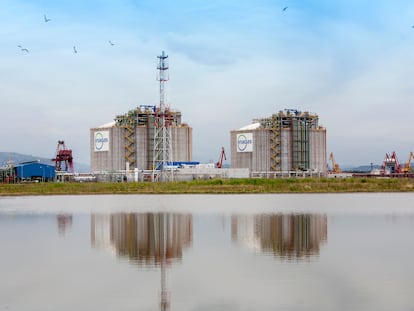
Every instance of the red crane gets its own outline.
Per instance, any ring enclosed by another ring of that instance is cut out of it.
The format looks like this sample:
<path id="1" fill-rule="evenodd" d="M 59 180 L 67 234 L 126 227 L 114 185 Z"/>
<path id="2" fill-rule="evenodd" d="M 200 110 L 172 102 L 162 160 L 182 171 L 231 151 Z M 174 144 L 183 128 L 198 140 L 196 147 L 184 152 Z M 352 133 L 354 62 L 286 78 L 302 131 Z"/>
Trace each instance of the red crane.
<path id="1" fill-rule="evenodd" d="M 217 169 L 218 168 L 222 168 L 223 159 L 224 160 L 226 160 L 226 157 L 224 147 L 222 147 L 222 148 L 219 160 L 216 164 Z"/>
<path id="2" fill-rule="evenodd" d="M 72 150 L 67 149 L 65 144 L 63 140 L 59 140 L 57 148 L 56 155 L 56 157 L 51 160 L 55 162 L 55 170 L 58 171 L 62 171 L 62 165 L 64 162 L 64 171 L 72 173 L 74 173 L 73 167 L 73 163 Z"/>
<path id="3" fill-rule="evenodd" d="M 381 173 L 384 174 L 389 174 L 400 173 L 402 172 L 401 167 L 397 158 L 395 151 L 390 155 L 387 153 L 383 161 L 381 168 Z"/>

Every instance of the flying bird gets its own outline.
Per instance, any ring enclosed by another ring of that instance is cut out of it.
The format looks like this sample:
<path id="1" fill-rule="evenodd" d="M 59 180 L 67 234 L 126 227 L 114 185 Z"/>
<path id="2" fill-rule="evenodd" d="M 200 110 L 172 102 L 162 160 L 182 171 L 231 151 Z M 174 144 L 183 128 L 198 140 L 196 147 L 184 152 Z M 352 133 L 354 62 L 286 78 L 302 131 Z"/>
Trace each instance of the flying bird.
<path id="1" fill-rule="evenodd" d="M 73 46 L 73 52 L 76 53 L 77 53 L 77 51 L 76 46 Z"/>
<path id="2" fill-rule="evenodd" d="M 26 48 L 24 48 L 20 45 L 17 46 L 21 49 L 21 51 L 27 52 L 28 54 L 29 50 Z"/>
<path id="3" fill-rule="evenodd" d="M 111 46 L 112 46 L 116 45 L 110 41 L 112 40 L 110 40 L 108 41 Z"/>
<path id="4" fill-rule="evenodd" d="M 44 21 L 47 22 L 51 21 L 51 19 L 47 18 L 47 17 L 44 13 Z"/>
<path id="5" fill-rule="evenodd" d="M 283 8 L 282 11 L 285 11 L 289 8 L 287 6 Z"/>

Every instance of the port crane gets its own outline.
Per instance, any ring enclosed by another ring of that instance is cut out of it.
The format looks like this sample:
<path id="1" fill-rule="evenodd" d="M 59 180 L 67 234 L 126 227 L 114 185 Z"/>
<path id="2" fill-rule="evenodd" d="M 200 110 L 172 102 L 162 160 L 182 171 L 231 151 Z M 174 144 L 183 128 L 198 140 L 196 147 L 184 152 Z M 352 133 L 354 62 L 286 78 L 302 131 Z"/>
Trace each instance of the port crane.
<path id="1" fill-rule="evenodd" d="M 395 151 L 394 150 L 390 156 L 387 152 L 386 154 L 381 167 L 381 173 L 389 175 L 390 174 L 397 174 L 402 172 L 402 168 L 399 162 Z"/>
<path id="2" fill-rule="evenodd" d="M 56 153 L 56 157 L 51 160 L 55 162 L 55 169 L 56 171 L 60 171 L 64 170 L 64 171 L 72 173 L 74 172 L 73 165 L 73 161 L 72 150 L 66 148 L 66 146 L 63 140 L 59 140 L 58 143 Z M 64 168 L 63 169 L 62 164 L 64 164 Z"/>
<path id="3" fill-rule="evenodd" d="M 216 164 L 216 168 L 222 168 L 222 164 L 225 159 L 226 161 L 226 156 L 224 147 L 222 147 L 221 153 L 219 159 L 219 160 Z"/>
<path id="4" fill-rule="evenodd" d="M 414 157 L 414 153 L 412 152 L 410 152 L 408 159 L 409 160 L 405 163 L 404 167 L 401 168 L 401 172 L 403 173 L 407 173 L 410 172 L 411 168 L 411 159 L 412 161 Z"/>
<path id="5" fill-rule="evenodd" d="M 332 152 L 331 153 L 329 158 L 332 164 L 332 172 L 335 173 L 341 173 L 342 171 L 337 163 L 335 163 L 334 156 Z"/>

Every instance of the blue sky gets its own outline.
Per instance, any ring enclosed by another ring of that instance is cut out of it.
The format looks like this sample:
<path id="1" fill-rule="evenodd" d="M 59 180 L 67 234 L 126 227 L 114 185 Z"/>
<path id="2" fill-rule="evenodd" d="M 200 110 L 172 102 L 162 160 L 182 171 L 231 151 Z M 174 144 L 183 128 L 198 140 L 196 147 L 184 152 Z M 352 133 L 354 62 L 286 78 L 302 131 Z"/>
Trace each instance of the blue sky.
<path id="1" fill-rule="evenodd" d="M 58 140 L 64 140 L 78 162 L 89 163 L 89 129 L 111 121 L 114 117 L 140 105 L 155 105 L 159 103 L 158 85 L 156 78 L 156 58 L 163 50 L 169 55 L 170 69 L 167 98 L 171 108 L 182 111 L 183 121 L 193 126 L 193 159 L 204 162 L 218 160 L 222 146 L 230 153 L 230 131 L 251 123 L 254 118 L 267 117 L 287 107 L 317 113 L 321 124 L 327 128 L 328 155 L 332 151 L 340 166 L 380 164 L 386 153 L 396 151 L 402 163 L 414 149 L 411 131 L 414 109 L 411 102 L 414 97 L 414 1 L 357 0 L 260 0 L 160 1 L 138 0 L 45 1 L 0 0 L 0 99 L 2 112 L 0 138 L 0 151 L 10 151 L 48 157 L 54 156 Z M 29 53 L 19 50 L 18 45 L 28 49 Z M 45 23 L 44 14 L 52 20 Z M 73 45 L 79 53 L 73 53 Z"/>

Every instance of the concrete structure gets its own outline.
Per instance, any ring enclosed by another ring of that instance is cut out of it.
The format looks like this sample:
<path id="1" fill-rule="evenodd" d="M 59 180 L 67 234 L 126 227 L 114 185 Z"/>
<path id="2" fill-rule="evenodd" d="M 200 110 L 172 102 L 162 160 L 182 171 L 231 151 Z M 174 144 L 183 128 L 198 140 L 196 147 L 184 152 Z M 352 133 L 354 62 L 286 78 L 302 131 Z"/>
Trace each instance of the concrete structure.
<path id="1" fill-rule="evenodd" d="M 326 129 L 318 125 L 319 120 L 317 115 L 290 109 L 286 109 L 268 118 L 255 119 L 252 124 L 237 130 L 231 131 L 231 168 L 249 168 L 252 175 L 260 173 L 264 173 L 270 176 L 277 176 L 290 175 L 294 172 L 306 172 L 322 174 L 327 174 L 326 137 Z"/>
<path id="2" fill-rule="evenodd" d="M 90 138 L 91 172 L 108 172 L 127 171 L 136 169 L 141 170 L 154 170 L 154 165 L 155 139 L 154 132 L 156 129 L 156 121 L 160 110 L 154 106 L 140 106 L 125 114 L 117 116 L 113 122 L 94 128 L 90 128 Z M 187 124 L 181 122 L 181 112 L 168 110 L 165 116 L 169 124 L 171 135 L 171 155 L 172 161 L 192 161 L 192 128 Z"/>

